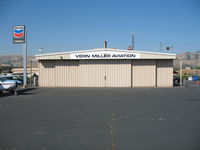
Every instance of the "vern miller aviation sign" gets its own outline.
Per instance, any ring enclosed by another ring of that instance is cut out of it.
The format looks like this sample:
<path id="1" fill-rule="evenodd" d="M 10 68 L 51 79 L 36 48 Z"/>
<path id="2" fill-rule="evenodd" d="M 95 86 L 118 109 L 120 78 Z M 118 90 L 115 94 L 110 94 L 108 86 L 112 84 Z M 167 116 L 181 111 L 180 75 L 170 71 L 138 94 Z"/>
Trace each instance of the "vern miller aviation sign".
<path id="1" fill-rule="evenodd" d="M 85 53 L 86 52 L 78 53 L 70 54 L 70 59 L 139 59 L 140 57 L 140 53 L 135 53 L 125 52 L 121 52 L 105 51 L 97 51 L 99 52 L 95 52 Z"/>

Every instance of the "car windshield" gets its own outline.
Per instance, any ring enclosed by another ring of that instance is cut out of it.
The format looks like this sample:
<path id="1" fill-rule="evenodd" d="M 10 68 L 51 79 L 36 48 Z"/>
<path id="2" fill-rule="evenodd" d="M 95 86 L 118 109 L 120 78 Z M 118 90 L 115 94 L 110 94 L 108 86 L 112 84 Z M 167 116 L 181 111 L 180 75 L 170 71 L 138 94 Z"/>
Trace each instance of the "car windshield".
<path id="1" fill-rule="evenodd" d="M 2 82 L 6 81 L 6 79 L 2 77 L 0 79 L 1 83 Z"/>

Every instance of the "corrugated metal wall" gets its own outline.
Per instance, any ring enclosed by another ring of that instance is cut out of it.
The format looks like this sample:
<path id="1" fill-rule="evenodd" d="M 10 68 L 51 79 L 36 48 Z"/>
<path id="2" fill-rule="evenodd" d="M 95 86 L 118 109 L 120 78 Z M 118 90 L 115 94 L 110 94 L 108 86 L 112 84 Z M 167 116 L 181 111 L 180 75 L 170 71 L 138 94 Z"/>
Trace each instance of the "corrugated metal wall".
<path id="1" fill-rule="evenodd" d="M 105 87 L 105 81 L 104 77 L 105 73 L 105 64 L 102 63 L 102 60 L 80 60 L 79 66 L 80 76 L 80 87 Z"/>
<path id="2" fill-rule="evenodd" d="M 137 53 L 141 54 L 140 57 L 140 59 L 175 59 L 176 57 L 177 56 L 173 54 L 163 53 L 155 53 L 147 52 L 135 51 L 121 50 L 111 49 L 113 50 L 109 49 L 111 50 L 105 49 L 96 49 L 88 51 L 91 52 L 96 52 L 100 51 L 105 50 L 109 52 L 120 52 Z M 78 52 L 67 52 L 57 53 L 49 54 L 37 55 L 36 58 L 38 60 L 57 60 L 66 59 L 70 59 L 70 54 L 74 54 Z M 81 53 L 83 54 L 89 52 L 87 51 L 80 51 L 77 53 Z"/>
<path id="3" fill-rule="evenodd" d="M 83 87 L 130 87 L 131 85 L 131 61 L 129 60 L 80 60 L 80 86 Z"/>
<path id="4" fill-rule="evenodd" d="M 55 60 L 43 60 L 39 62 L 39 86 L 44 87 L 131 87 L 131 82 L 133 87 L 156 87 L 154 86 L 163 87 L 173 87 L 173 60 Z"/>
<path id="5" fill-rule="evenodd" d="M 135 87 L 155 87 L 156 85 L 156 61 L 154 60 L 132 60 L 132 86 Z"/>
<path id="6" fill-rule="evenodd" d="M 107 60 L 105 61 L 106 71 L 106 87 L 131 87 L 131 60 Z"/>
<path id="7" fill-rule="evenodd" d="M 173 55 L 159 54 L 154 54 L 156 53 L 153 54 L 149 53 L 141 53 L 141 59 L 155 59 L 153 60 L 158 59 L 173 59 L 176 57 Z"/>
<path id="8" fill-rule="evenodd" d="M 46 87 L 55 87 L 55 62 L 57 61 L 52 61 L 49 60 L 45 61 L 39 61 L 39 86 Z"/>
<path id="9" fill-rule="evenodd" d="M 58 87 L 75 87 L 79 86 L 79 61 L 72 60 L 64 61 L 60 60 L 62 61 L 56 61 L 55 73 L 56 75 L 55 74 L 56 81 L 55 86 Z"/>
<path id="10" fill-rule="evenodd" d="M 48 61 L 40 61 L 39 64 L 39 86 L 44 87 L 77 87 L 79 83 L 79 69 L 78 64 L 79 66 L 79 61 L 69 60 L 56 60 L 58 61 L 52 60 Z"/>
<path id="11" fill-rule="evenodd" d="M 160 87 L 172 87 L 173 85 L 173 60 L 158 60 L 156 61 L 157 71 L 157 86 Z"/>

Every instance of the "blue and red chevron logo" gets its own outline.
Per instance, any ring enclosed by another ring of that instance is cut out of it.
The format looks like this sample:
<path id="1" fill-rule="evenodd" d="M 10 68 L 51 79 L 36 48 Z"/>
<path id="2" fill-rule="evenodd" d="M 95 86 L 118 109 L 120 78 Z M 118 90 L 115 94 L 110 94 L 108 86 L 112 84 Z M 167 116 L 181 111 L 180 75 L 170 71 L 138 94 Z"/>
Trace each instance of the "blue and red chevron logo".
<path id="1" fill-rule="evenodd" d="M 20 29 L 14 29 L 14 37 L 20 38 L 24 36 L 24 30 Z"/>

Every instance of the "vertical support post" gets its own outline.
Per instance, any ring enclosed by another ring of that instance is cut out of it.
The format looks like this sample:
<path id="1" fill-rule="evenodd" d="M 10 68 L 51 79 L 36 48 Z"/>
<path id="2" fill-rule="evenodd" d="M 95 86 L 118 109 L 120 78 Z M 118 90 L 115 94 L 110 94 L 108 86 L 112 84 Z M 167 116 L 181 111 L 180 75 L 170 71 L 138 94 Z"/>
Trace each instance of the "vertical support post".
<path id="1" fill-rule="evenodd" d="M 24 89 L 27 85 L 27 29 L 25 29 L 25 43 L 23 45 L 23 83 Z"/>
<path id="2" fill-rule="evenodd" d="M 164 43 L 160 42 L 160 48 L 159 49 L 161 53 L 163 45 L 163 44 Z"/>
<path id="3" fill-rule="evenodd" d="M 32 87 L 32 60 L 30 60 L 31 65 L 30 63 L 31 67 L 30 65 L 31 68 L 30 69 L 30 87 Z"/>
<path id="4" fill-rule="evenodd" d="M 104 48 L 107 48 L 107 41 L 104 41 Z"/>
<path id="5" fill-rule="evenodd" d="M 180 86 L 182 86 L 182 59 L 180 59 Z"/>
<path id="6" fill-rule="evenodd" d="M 133 51 L 135 48 L 135 37 L 134 33 L 131 32 L 131 42 L 132 40 L 131 47 Z"/>

